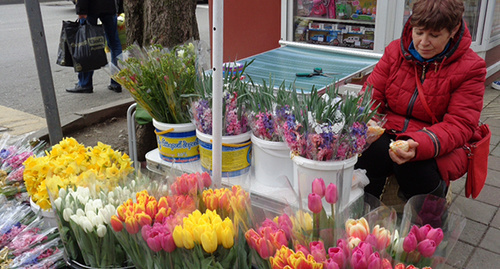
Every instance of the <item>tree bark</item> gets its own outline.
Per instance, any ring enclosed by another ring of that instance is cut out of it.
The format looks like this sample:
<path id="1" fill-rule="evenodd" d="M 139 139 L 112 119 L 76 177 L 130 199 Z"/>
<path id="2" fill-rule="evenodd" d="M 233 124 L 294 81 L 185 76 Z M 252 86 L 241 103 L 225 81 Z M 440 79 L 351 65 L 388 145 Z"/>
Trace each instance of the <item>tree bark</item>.
<path id="1" fill-rule="evenodd" d="M 141 46 L 146 46 L 150 44 L 159 44 L 165 47 L 172 47 L 185 42 L 190 39 L 199 40 L 199 34 L 196 16 L 196 8 L 197 0 L 125 0 L 124 7 L 126 15 L 127 39 L 128 46 L 136 42 Z"/>

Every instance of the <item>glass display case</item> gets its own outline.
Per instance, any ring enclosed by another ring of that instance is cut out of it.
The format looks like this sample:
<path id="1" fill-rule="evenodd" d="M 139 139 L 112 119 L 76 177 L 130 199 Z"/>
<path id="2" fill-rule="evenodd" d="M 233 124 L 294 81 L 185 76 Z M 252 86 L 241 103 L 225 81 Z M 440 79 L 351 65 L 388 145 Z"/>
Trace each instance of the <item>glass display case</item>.
<path id="1" fill-rule="evenodd" d="M 354 1 L 348 0 L 295 0 L 293 7 L 293 41 L 314 44 L 362 49 L 373 50 L 375 39 L 375 25 L 377 6 L 377 0 L 358 0 Z"/>

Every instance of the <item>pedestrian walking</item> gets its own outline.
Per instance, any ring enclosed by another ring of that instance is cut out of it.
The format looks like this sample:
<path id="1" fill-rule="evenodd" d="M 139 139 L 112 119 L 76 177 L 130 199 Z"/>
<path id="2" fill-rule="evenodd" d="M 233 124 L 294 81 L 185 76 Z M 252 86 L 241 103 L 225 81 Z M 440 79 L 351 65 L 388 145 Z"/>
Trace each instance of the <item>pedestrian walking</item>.
<path id="1" fill-rule="evenodd" d="M 76 11 L 80 23 L 83 24 L 86 22 L 92 25 L 97 25 L 97 20 L 99 19 L 103 26 L 108 46 L 110 48 L 111 56 L 111 62 L 115 65 L 117 65 L 118 57 L 122 52 L 122 47 L 119 38 L 117 27 L 117 14 L 123 13 L 123 0 L 78 0 L 76 4 Z M 76 93 L 93 93 L 93 71 L 88 72 L 78 72 L 78 82 L 75 87 L 66 89 L 67 92 Z M 122 90 L 121 85 L 111 79 L 108 89 L 114 92 L 120 93 Z"/>

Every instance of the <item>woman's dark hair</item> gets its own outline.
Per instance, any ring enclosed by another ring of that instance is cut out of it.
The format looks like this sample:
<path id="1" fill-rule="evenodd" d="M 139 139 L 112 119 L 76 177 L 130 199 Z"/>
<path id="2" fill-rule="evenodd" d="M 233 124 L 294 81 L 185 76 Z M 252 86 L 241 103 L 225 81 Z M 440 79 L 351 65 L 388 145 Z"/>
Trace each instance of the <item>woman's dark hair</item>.
<path id="1" fill-rule="evenodd" d="M 419 0 L 414 3 L 410 20 L 410 24 L 415 27 L 422 27 L 427 30 L 439 31 L 446 28 L 450 33 L 461 22 L 464 11 L 464 5 L 462 0 Z"/>

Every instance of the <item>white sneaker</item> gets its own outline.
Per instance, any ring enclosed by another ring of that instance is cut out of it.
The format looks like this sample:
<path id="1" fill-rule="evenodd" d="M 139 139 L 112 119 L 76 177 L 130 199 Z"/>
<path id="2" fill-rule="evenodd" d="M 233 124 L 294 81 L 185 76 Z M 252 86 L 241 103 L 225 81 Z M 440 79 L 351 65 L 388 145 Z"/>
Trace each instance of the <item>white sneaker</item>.
<path id="1" fill-rule="evenodd" d="M 493 86 L 491 87 L 497 90 L 500 90 L 500 80 L 496 80 L 498 81 L 494 81 L 491 86 Z"/>

